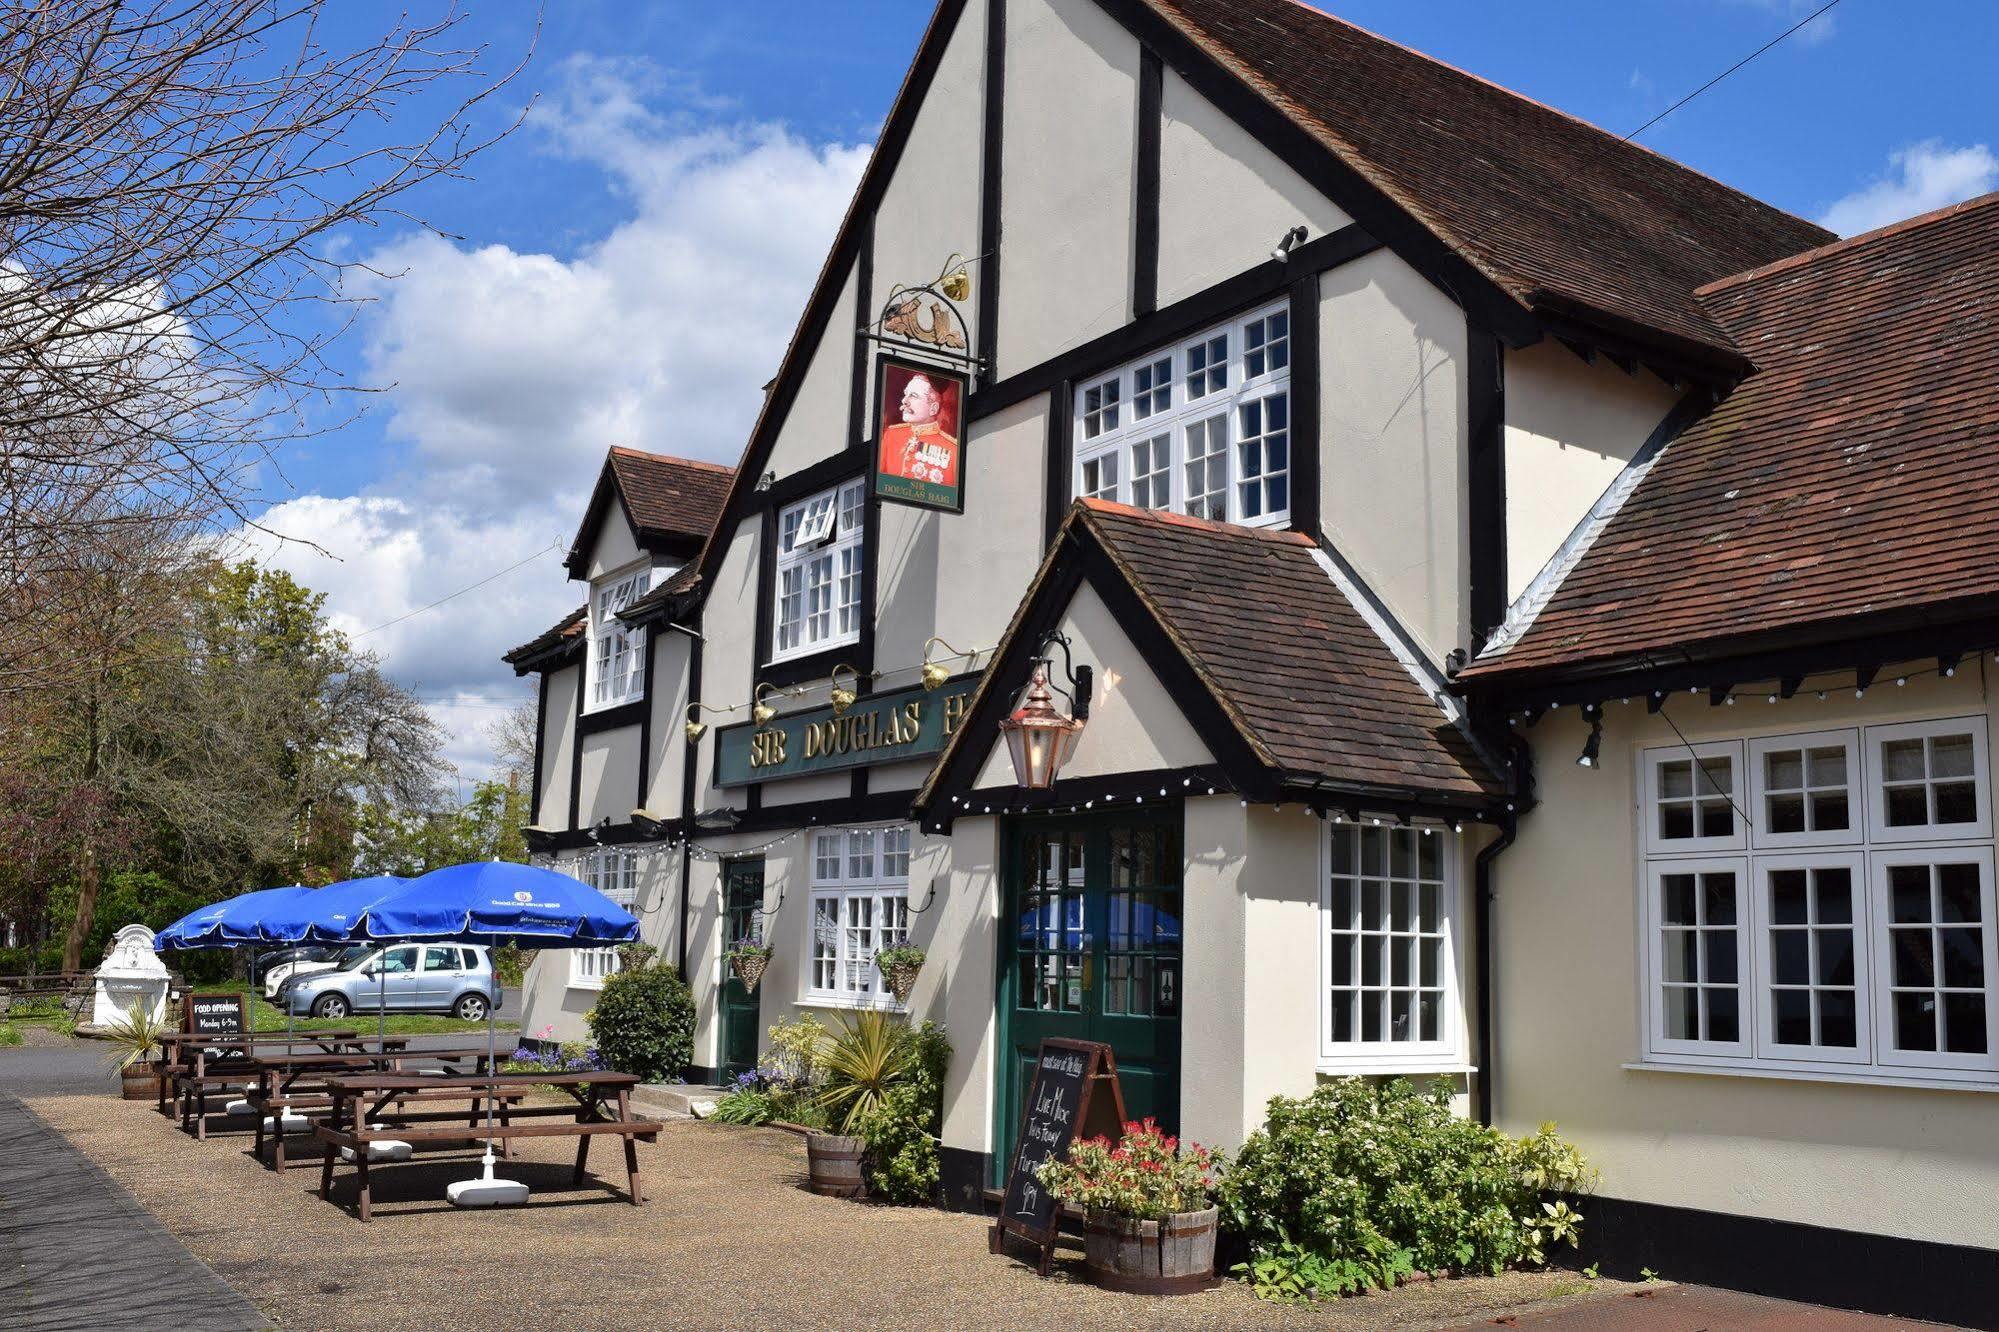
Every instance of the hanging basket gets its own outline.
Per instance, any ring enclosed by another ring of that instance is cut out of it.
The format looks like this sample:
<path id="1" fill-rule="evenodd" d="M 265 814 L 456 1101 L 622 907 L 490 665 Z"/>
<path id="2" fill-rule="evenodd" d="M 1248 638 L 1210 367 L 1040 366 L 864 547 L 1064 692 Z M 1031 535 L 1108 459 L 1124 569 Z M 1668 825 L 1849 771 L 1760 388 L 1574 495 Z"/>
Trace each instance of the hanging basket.
<path id="1" fill-rule="evenodd" d="M 882 965 L 881 969 L 885 982 L 898 1003 L 906 1006 L 916 983 L 922 964 L 918 963 L 901 962 Z"/>
<path id="2" fill-rule="evenodd" d="M 734 955 L 729 959 L 732 970 L 747 992 L 753 995 L 770 961 L 769 954 L 743 952 Z"/>

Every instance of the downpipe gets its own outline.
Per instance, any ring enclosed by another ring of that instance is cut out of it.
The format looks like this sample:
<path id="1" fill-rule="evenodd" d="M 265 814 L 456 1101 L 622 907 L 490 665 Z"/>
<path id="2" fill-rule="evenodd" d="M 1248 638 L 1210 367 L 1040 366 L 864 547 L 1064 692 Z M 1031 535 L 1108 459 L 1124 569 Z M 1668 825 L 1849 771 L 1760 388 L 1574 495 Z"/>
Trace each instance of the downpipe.
<path id="1" fill-rule="evenodd" d="M 1477 853 L 1474 864 L 1474 926 L 1479 937 L 1480 960 L 1476 1010 L 1479 1058 L 1475 1112 L 1481 1125 L 1494 1125 L 1498 1074 L 1495 964 L 1497 956 L 1494 922 L 1494 862 L 1516 839 L 1519 818 L 1533 807 L 1532 752 L 1524 738 L 1509 732 L 1508 739 L 1513 797 L 1510 810 L 1498 825 L 1500 835 Z"/>

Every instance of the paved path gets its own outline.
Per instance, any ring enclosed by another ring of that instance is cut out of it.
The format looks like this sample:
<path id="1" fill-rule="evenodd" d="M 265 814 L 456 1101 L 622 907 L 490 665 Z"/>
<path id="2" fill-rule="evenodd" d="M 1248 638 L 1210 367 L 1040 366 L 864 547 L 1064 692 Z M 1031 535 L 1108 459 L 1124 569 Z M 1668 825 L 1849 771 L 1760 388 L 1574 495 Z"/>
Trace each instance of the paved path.
<path id="1" fill-rule="evenodd" d="M 0 1327 L 31 1332 L 93 1332 L 97 1329 L 173 1328 L 178 1332 L 247 1332 L 274 1324 L 162 1229 L 132 1197 L 13 1096 L 0 1091 Z"/>

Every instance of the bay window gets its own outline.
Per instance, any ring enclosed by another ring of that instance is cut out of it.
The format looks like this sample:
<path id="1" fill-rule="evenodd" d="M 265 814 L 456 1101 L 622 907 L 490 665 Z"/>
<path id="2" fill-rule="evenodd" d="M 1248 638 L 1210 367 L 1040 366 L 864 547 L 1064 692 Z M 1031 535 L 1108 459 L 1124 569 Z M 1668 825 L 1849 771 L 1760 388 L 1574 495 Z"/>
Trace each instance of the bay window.
<path id="1" fill-rule="evenodd" d="M 1995 917 L 1985 718 L 1973 717 L 1663 747 L 1644 754 L 1643 799 L 1646 1057 L 1655 1062 L 1887 1081 L 1999 1081 L 1999 929 Z"/>
<path id="2" fill-rule="evenodd" d="M 1290 505 L 1291 445 L 1289 310 L 1281 305 L 1254 312 L 1078 386 L 1075 413 L 1075 494 L 1239 524 L 1272 525 L 1287 519 Z"/>
<path id="3" fill-rule="evenodd" d="M 647 566 L 608 575 L 593 582 L 589 615 L 590 641 L 588 699 L 589 709 L 604 708 L 636 700 L 643 695 L 646 630 L 624 624 L 616 615 L 647 592 L 653 571 Z"/>
<path id="4" fill-rule="evenodd" d="M 784 660 L 859 640 L 864 569 L 865 482 L 857 478 L 780 509 L 777 522 L 773 660 Z"/>
<path id="5" fill-rule="evenodd" d="M 1464 1059 L 1456 930 L 1458 915 L 1455 837 L 1435 827 L 1384 826 L 1333 820 L 1328 829 L 1328 871 L 1322 887 L 1322 1062 L 1330 1067 L 1441 1069 Z"/>
<path id="6" fill-rule="evenodd" d="M 877 951 L 907 942 L 910 829 L 904 825 L 813 833 L 810 862 L 810 924 L 806 986 L 808 1000 L 847 1006 L 892 1005 L 894 1000 L 874 961 Z"/>
<path id="7" fill-rule="evenodd" d="M 573 865 L 572 876 L 601 893 L 626 910 L 636 913 L 638 853 L 624 848 L 599 848 L 578 857 Z M 616 948 L 568 949 L 570 964 L 569 982 L 572 987 L 597 988 L 622 965 Z"/>

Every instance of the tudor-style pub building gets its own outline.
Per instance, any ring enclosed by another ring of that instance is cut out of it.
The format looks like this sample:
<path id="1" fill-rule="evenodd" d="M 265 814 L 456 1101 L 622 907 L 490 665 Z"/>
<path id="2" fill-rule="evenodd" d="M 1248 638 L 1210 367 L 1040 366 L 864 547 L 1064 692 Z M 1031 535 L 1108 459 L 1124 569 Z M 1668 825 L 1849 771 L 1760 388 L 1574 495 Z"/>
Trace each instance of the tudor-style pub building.
<path id="1" fill-rule="evenodd" d="M 1266 1100 L 1341 1075 L 1446 1078 L 1463 1112 L 1519 1134 L 1553 1118 L 1603 1169 L 1587 1242 L 1606 1265 L 1952 1318 L 1999 1268 L 1999 1001 L 1986 679 L 1999 643 L 1992 532 L 1999 202 L 1983 200 L 1847 242 L 1660 156 L 1290 0 L 941 0 L 735 469 L 611 448 L 567 563 L 582 606 L 507 658 L 540 682 L 532 848 L 630 904 L 697 995 L 697 1075 L 721 1080 L 753 1066 L 768 1024 L 790 1013 L 897 1007 L 873 955 L 905 940 L 929 951 L 906 1011 L 942 1023 L 954 1044 L 943 1135 L 947 1202 L 976 1209 L 1006 1164 L 1036 1043 L 1063 1035 L 1111 1044 L 1129 1109 L 1226 1149 L 1260 1125 Z M 575 1040 L 614 954 L 545 954 L 530 971 L 524 1031 Z M 729 974 L 723 951 L 747 935 L 775 949 L 754 995 Z"/>

